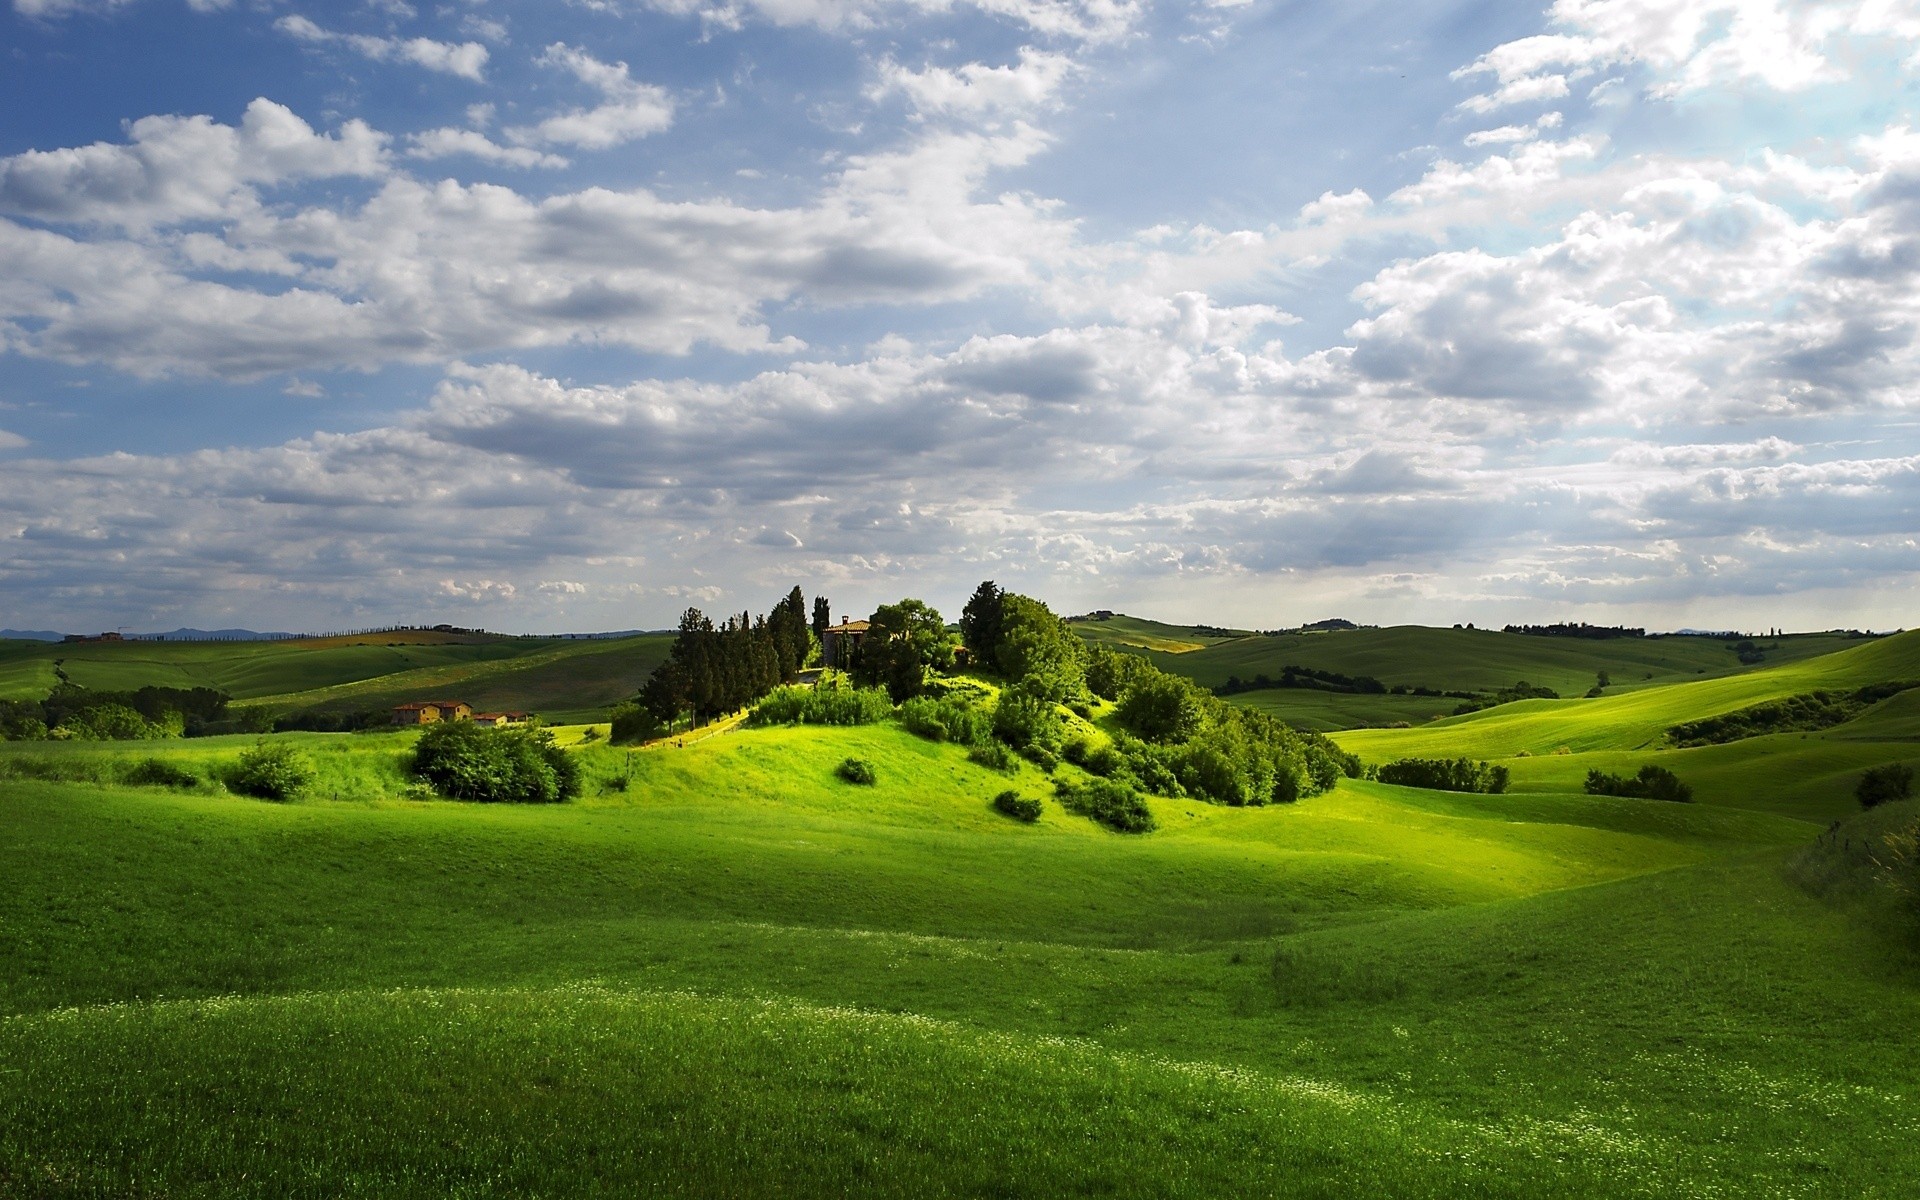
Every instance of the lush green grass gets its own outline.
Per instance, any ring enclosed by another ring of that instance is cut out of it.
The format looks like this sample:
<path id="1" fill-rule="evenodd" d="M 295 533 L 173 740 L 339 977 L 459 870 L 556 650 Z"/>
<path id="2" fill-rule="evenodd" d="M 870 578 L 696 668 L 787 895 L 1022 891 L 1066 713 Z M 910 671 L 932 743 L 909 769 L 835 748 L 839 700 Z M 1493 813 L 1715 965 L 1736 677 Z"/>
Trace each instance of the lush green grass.
<path id="1" fill-rule="evenodd" d="M 0 643 L 0 697 L 39 699 L 57 683 L 56 664 L 76 683 L 99 690 L 136 689 L 144 685 L 218 688 L 242 701 L 282 711 L 309 708 L 337 711 L 381 708 L 421 698 L 457 698 L 481 707 L 536 711 L 561 720 L 598 719 L 616 702 L 631 696 L 666 653 L 672 637 L 660 633 L 600 641 L 413 632 L 272 642 Z"/>
<path id="2" fill-rule="evenodd" d="M 1920 1074 L 1908 1045 L 1920 1011 L 1913 936 L 1828 906 L 1796 887 L 1830 791 L 1856 758 L 1914 743 L 1882 740 L 1905 725 L 1874 709 L 1866 729 L 1663 753 L 1711 802 L 1685 805 L 1571 794 L 1588 764 L 1643 761 L 1631 746 L 1515 759 L 1516 795 L 1457 795 L 1354 782 L 1295 806 L 1235 810 L 1155 798 L 1158 833 L 1124 837 L 1062 812 L 1034 767 L 1009 780 L 891 726 L 744 730 L 684 748 L 627 752 L 562 731 L 586 767 L 587 796 L 563 807 L 507 808 L 421 799 L 403 769 L 413 734 L 285 735 L 319 764 L 320 781 L 302 802 L 275 805 L 226 795 L 212 779 L 251 739 L 0 746 L 0 1190 L 0 1195 L 628 1195 L 1904 1196 L 1920 1167 Z M 1748 693 L 1694 692 L 1711 702 L 1898 668 L 1910 651 L 1897 640 L 1860 647 L 1854 658 L 1559 707 L 1634 722 L 1663 693 L 1744 683 Z M 1467 752 L 1506 720 L 1497 712 L 1416 729 L 1342 734 Z M 209 780 L 187 790 L 117 785 L 124 763 L 152 754 Z M 1048 800 L 1036 826 L 998 816 L 989 798 L 1008 785 Z M 852 754 L 877 764 L 874 787 L 840 784 L 832 767 Z"/>

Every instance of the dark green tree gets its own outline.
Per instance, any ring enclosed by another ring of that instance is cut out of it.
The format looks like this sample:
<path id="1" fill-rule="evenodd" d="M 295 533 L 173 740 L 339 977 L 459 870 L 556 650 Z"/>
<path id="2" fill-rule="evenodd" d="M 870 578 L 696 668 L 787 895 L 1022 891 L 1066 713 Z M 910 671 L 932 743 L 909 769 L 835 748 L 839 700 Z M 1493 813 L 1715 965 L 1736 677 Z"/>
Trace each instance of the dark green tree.
<path id="1" fill-rule="evenodd" d="M 853 673 L 858 682 L 885 687 L 896 703 L 921 693 L 927 668 L 946 669 L 952 665 L 952 648 L 941 614 L 918 599 L 906 599 L 894 604 L 881 606 L 871 617 Z"/>
<path id="2" fill-rule="evenodd" d="M 981 582 L 964 608 L 960 620 L 962 643 L 968 647 L 976 664 L 992 670 L 998 670 L 997 651 L 1002 632 L 1002 591 L 993 580 Z"/>

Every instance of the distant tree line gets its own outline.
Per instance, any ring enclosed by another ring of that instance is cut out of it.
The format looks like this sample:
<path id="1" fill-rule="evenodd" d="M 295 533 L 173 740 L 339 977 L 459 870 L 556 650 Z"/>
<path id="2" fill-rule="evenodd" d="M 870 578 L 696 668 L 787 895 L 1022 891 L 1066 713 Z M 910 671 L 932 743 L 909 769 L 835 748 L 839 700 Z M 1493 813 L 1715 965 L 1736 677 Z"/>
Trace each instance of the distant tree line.
<path id="1" fill-rule="evenodd" d="M 1503 632 L 1514 634 L 1592 640 L 1606 640 L 1622 638 L 1645 638 L 1647 634 L 1644 628 L 1617 626 L 1601 626 L 1581 622 L 1538 625 L 1518 625 L 1510 624 L 1503 627 Z"/>

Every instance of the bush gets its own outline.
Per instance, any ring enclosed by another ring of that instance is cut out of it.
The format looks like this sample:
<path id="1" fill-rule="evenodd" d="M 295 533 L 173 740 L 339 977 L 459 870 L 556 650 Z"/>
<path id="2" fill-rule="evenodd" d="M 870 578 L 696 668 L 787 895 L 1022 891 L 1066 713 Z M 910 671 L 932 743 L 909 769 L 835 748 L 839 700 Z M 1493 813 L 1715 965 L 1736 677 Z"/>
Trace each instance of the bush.
<path id="1" fill-rule="evenodd" d="M 773 690 L 756 705 L 749 719 L 751 725 L 802 724 L 845 726 L 874 724 L 893 716 L 893 704 L 885 690 L 876 688 L 784 686 Z"/>
<path id="2" fill-rule="evenodd" d="M 1692 801 L 1692 789 L 1669 770 L 1652 764 L 1642 766 L 1635 777 L 1627 778 L 1595 770 L 1589 770 L 1585 783 L 1585 790 L 1588 794 L 1652 799 L 1683 803 Z"/>
<path id="3" fill-rule="evenodd" d="M 850 757 L 844 760 L 836 767 L 835 772 L 841 779 L 849 783 L 861 785 L 872 785 L 876 783 L 877 777 L 874 767 L 868 760 Z"/>
<path id="4" fill-rule="evenodd" d="M 1451 760 L 1411 758 L 1397 760 L 1379 767 L 1375 777 L 1381 782 L 1403 786 L 1460 792 L 1497 794 L 1505 791 L 1509 781 L 1508 767 L 1461 758 Z"/>
<path id="5" fill-rule="evenodd" d="M 1021 756 L 1033 763 L 1043 772 L 1050 774 L 1056 770 L 1058 763 L 1057 757 L 1044 747 L 1037 744 L 1030 744 L 1020 751 Z"/>
<path id="6" fill-rule="evenodd" d="M 1042 811 L 1042 804 L 1039 799 L 1025 796 L 1016 791 L 1010 789 L 1000 792 L 993 800 L 993 807 L 1003 814 L 1018 820 L 1029 823 L 1037 821 Z"/>
<path id="7" fill-rule="evenodd" d="M 996 741 L 991 741 L 970 750 L 967 757 L 972 762 L 996 771 L 1008 774 L 1014 774 L 1018 768 L 1018 762 L 1014 754 L 1004 745 Z"/>
<path id="8" fill-rule="evenodd" d="M 1872 808 L 1887 802 L 1907 799 L 1912 793 L 1913 771 L 1911 767 L 1897 762 L 1868 769 L 1862 775 L 1856 788 L 1855 796 L 1863 808 Z"/>
<path id="9" fill-rule="evenodd" d="M 664 727 L 646 708 L 637 702 L 629 700 L 616 705 L 611 713 L 609 740 L 611 744 L 629 744 L 638 743 L 660 735 L 664 732 Z"/>
<path id="10" fill-rule="evenodd" d="M 282 801 L 291 799 L 313 782 L 317 774 L 310 760 L 286 742 L 275 743 L 263 738 L 253 747 L 241 753 L 236 763 L 226 774 L 224 782 L 231 791 L 259 798 Z"/>
<path id="11" fill-rule="evenodd" d="M 1205 716 L 1197 686 L 1183 678 L 1155 671 L 1137 679 L 1120 699 L 1116 714 L 1117 719 L 1131 731 L 1149 742 L 1183 742 L 1195 736 L 1204 724 Z"/>
<path id="12" fill-rule="evenodd" d="M 1061 723 L 1053 702 L 1021 689 L 1009 688 L 1003 692 L 995 707 L 992 720 L 993 735 L 1017 750 L 1031 745 L 1038 745 L 1050 750 L 1059 743 Z"/>
<path id="13" fill-rule="evenodd" d="M 1086 816 L 1118 832 L 1129 833 L 1145 833 L 1157 828 L 1157 824 L 1140 794 L 1130 787 L 1112 780 L 1095 778 L 1084 784 L 1075 784 L 1062 780 L 1055 783 L 1056 792 L 1063 807 L 1076 814 Z"/>
<path id="14" fill-rule="evenodd" d="M 991 724 L 986 714 L 958 694 L 937 699 L 925 696 L 911 698 L 901 705 L 899 715 L 902 725 L 911 732 L 934 741 L 949 741 L 961 745 L 978 745 L 991 738 Z"/>
<path id="15" fill-rule="evenodd" d="M 413 772 L 442 795 L 452 799 L 496 803 L 558 803 L 578 795 L 581 786 L 578 763 L 555 745 L 549 731 L 520 728 L 483 728 L 468 722 L 443 722 L 428 727 L 415 746 Z"/>
<path id="16" fill-rule="evenodd" d="M 137 786 L 163 786 L 177 788 L 190 788 L 199 784 L 199 777 L 191 771 L 160 758 L 149 757 L 132 765 L 121 774 L 121 782 Z"/>

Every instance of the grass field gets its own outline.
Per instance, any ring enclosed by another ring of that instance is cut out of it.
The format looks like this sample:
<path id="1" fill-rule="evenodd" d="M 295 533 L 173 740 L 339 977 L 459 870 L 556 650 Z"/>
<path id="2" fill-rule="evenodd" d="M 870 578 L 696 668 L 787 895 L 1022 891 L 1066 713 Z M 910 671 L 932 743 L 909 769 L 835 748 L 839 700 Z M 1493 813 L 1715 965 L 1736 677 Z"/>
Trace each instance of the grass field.
<path id="1" fill-rule="evenodd" d="M 681 748 L 626 752 L 563 730 L 586 770 L 586 795 L 567 806 L 497 807 L 425 799 L 404 769 L 413 734 L 281 735 L 317 761 L 320 782 L 296 804 L 243 800 L 211 780 L 251 739 L 0 745 L 0 1187 L 5 1196 L 661 1195 L 1906 1196 L 1920 1165 L 1920 1073 L 1909 1044 L 1920 1015 L 1920 956 L 1909 918 L 1817 899 L 1795 881 L 1852 876 L 1853 825 L 1824 838 L 1862 764 L 1916 751 L 1915 707 L 1902 695 L 1833 730 L 1674 752 L 1641 747 L 1649 722 L 1906 668 L 1920 648 L 1912 634 L 1830 657 L 1591 701 L 1533 702 L 1412 728 L 1340 734 L 1369 759 L 1581 737 L 1579 752 L 1511 758 L 1517 793 L 1476 797 L 1355 781 L 1295 806 L 1239 810 L 1154 798 L 1157 833 L 1117 836 L 1048 802 L 1036 826 L 1003 819 L 988 802 L 1003 787 L 1050 796 L 1036 768 L 1009 779 L 891 726 L 745 730 Z M 1577 795 L 1587 763 L 1669 761 L 1702 792 L 1694 805 Z M 151 754 L 204 781 L 178 790 L 114 782 Z M 832 768 L 850 754 L 877 764 L 875 787 L 841 784 Z M 1868 814 L 1880 830 L 1920 821 L 1912 802 Z"/>

